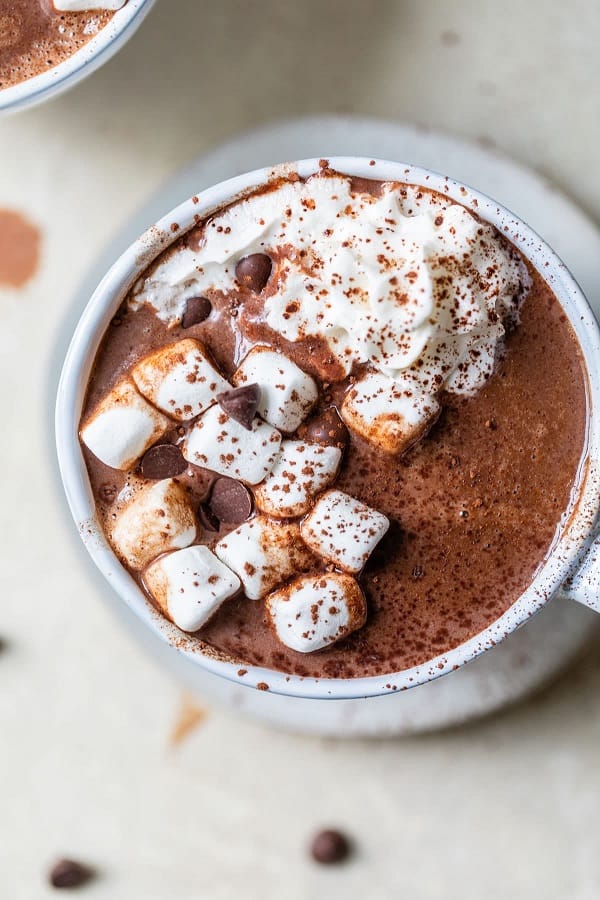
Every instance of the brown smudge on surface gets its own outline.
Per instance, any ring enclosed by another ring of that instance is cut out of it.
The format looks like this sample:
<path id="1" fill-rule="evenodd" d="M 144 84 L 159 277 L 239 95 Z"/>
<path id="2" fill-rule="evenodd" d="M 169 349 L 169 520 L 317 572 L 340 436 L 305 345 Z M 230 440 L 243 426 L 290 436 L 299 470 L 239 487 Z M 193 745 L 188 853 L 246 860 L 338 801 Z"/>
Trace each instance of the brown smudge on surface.
<path id="1" fill-rule="evenodd" d="M 440 36 L 440 40 L 443 45 L 448 47 L 455 46 L 460 43 L 461 39 L 459 33 L 449 29 L 442 32 Z"/>
<path id="2" fill-rule="evenodd" d="M 208 714 L 208 710 L 198 705 L 196 701 L 187 694 L 183 694 L 181 698 L 180 705 L 177 718 L 171 733 L 170 742 L 171 746 L 177 746 L 190 736 L 204 721 Z"/>
<path id="3" fill-rule="evenodd" d="M 0 285 L 15 288 L 22 288 L 36 273 L 39 262 L 41 235 L 39 229 L 18 212 L 10 209 L 0 209 Z"/>

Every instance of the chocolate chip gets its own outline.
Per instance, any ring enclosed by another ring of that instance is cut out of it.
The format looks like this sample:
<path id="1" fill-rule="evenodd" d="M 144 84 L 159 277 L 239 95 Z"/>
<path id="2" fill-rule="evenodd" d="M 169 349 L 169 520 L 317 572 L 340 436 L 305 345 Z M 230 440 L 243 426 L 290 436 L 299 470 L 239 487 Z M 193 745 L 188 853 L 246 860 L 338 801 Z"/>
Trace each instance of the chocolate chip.
<path id="1" fill-rule="evenodd" d="M 118 494 L 118 489 L 116 485 L 111 483 L 103 483 L 99 489 L 99 496 L 102 502 L 107 505 L 111 505 L 115 501 Z"/>
<path id="2" fill-rule="evenodd" d="M 204 321 L 209 317 L 212 310 L 212 305 L 209 299 L 203 296 L 188 298 L 181 322 L 182 328 L 186 329 L 191 327 Z"/>
<path id="3" fill-rule="evenodd" d="M 272 261 L 266 254 L 256 253 L 245 257 L 238 262 L 236 266 L 235 273 L 237 279 L 241 286 L 257 293 L 263 289 L 269 279 L 272 269 Z"/>
<path id="4" fill-rule="evenodd" d="M 233 524 L 241 523 L 249 517 L 252 511 L 252 498 L 246 487 L 239 482 L 228 478 L 218 478 L 213 485 L 209 503 L 211 512 L 222 522 Z"/>
<path id="5" fill-rule="evenodd" d="M 260 388 L 258 384 L 250 384 L 242 387 L 223 392 L 217 395 L 217 399 L 224 412 L 241 425 L 248 430 L 252 430 L 252 422 L 255 415 L 261 394 Z"/>
<path id="6" fill-rule="evenodd" d="M 201 504 L 198 509 L 198 518 L 204 530 L 210 532 L 218 532 L 220 528 L 219 520 L 205 504 Z"/>
<path id="7" fill-rule="evenodd" d="M 187 463 L 182 454 L 180 448 L 173 444 L 166 443 L 156 445 L 149 449 L 144 455 L 141 462 L 141 473 L 144 478 L 159 480 L 174 477 L 184 472 L 187 467 Z"/>
<path id="8" fill-rule="evenodd" d="M 341 862 L 347 858 L 350 852 L 350 844 L 347 838 L 340 832 L 336 830 L 323 830 L 314 836 L 311 846 L 311 853 L 314 860 L 322 864 L 332 864 Z"/>
<path id="9" fill-rule="evenodd" d="M 93 878 L 94 872 L 91 868 L 76 861 L 68 859 L 60 859 L 52 868 L 49 874 L 49 880 L 51 885 L 56 888 L 72 888 L 81 886 Z"/>
<path id="10" fill-rule="evenodd" d="M 315 442 L 324 445 L 329 445 L 336 446 L 342 449 L 346 446 L 349 440 L 349 435 L 348 430 L 339 415 L 335 407 L 329 407 L 309 422 L 302 430 L 302 437 L 306 440 Z"/>

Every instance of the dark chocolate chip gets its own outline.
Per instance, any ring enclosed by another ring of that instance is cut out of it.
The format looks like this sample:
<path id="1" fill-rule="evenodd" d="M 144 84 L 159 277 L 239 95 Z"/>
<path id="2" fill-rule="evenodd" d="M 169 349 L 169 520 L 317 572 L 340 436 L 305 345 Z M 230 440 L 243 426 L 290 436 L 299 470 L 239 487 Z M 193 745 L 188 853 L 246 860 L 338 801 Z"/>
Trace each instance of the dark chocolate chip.
<path id="1" fill-rule="evenodd" d="M 342 449 L 346 446 L 349 440 L 349 434 L 346 426 L 341 419 L 335 407 L 329 407 L 309 422 L 302 430 L 302 436 L 305 440 L 312 441 L 324 445 L 329 445 L 336 446 Z"/>
<path id="2" fill-rule="evenodd" d="M 51 885 L 56 888 L 75 888 L 83 885 L 93 878 L 94 872 L 91 868 L 76 861 L 68 859 L 60 859 L 52 868 L 49 874 L 49 880 Z"/>
<path id="3" fill-rule="evenodd" d="M 173 444 L 166 443 L 156 445 L 150 448 L 144 455 L 141 462 L 141 472 L 142 476 L 149 479 L 158 480 L 174 477 L 183 473 L 188 466 L 179 447 Z"/>
<path id="4" fill-rule="evenodd" d="M 243 258 L 237 263 L 235 271 L 236 277 L 241 286 L 258 293 L 264 288 L 270 276 L 272 269 L 272 261 L 266 254 L 256 253 Z"/>
<path id="5" fill-rule="evenodd" d="M 323 830 L 314 836 L 311 846 L 311 853 L 314 860 L 323 864 L 332 864 L 341 862 L 347 858 L 350 852 L 350 844 L 347 838 L 340 832 L 336 830 Z"/>
<path id="6" fill-rule="evenodd" d="M 191 327 L 204 321 L 209 317 L 212 310 L 212 305 L 209 299 L 203 296 L 188 298 L 181 322 L 182 328 L 186 329 Z"/>
<path id="7" fill-rule="evenodd" d="M 99 496 L 102 502 L 107 505 L 111 505 L 115 501 L 118 494 L 118 489 L 116 485 L 111 483 L 103 483 L 99 489 Z"/>
<path id="8" fill-rule="evenodd" d="M 211 512 L 222 522 L 233 524 L 237 524 L 247 520 L 252 511 L 252 498 L 247 488 L 239 482 L 228 478 L 218 478 L 213 485 L 209 503 Z"/>
<path id="9" fill-rule="evenodd" d="M 218 532 L 220 528 L 220 524 L 218 519 L 212 512 L 209 507 L 204 504 L 201 504 L 198 509 L 198 516 L 200 523 L 205 531 L 212 532 Z"/>
<path id="10" fill-rule="evenodd" d="M 258 384 L 250 384 L 217 394 L 217 399 L 224 412 L 241 425 L 248 430 L 252 430 L 252 422 L 255 415 L 261 394 L 260 388 Z"/>

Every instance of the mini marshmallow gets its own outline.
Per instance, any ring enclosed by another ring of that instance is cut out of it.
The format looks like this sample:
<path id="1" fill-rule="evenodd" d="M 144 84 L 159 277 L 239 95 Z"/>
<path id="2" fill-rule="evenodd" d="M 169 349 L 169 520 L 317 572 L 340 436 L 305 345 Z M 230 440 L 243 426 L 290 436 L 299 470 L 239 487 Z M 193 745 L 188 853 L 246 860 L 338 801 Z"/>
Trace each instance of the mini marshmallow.
<path id="1" fill-rule="evenodd" d="M 127 0 L 53 0 L 53 5 L 57 11 L 73 12 L 99 10 L 105 10 L 116 11 L 124 6 Z"/>
<path id="2" fill-rule="evenodd" d="M 379 448 L 389 453 L 400 453 L 420 438 L 439 412 L 440 406 L 435 397 L 424 393 L 409 382 L 396 381 L 382 374 L 371 373 L 354 385 L 346 395 L 341 410 L 341 415 L 348 427 Z"/>
<path id="3" fill-rule="evenodd" d="M 185 548 L 193 542 L 196 536 L 196 523 L 194 514 L 187 492 L 180 484 L 171 479 L 166 479 L 149 485 L 145 485 L 134 495 L 132 500 L 118 513 L 110 535 L 110 539 L 117 553 L 121 557 L 133 568 L 141 569 L 159 555 L 170 550 Z"/>
<path id="4" fill-rule="evenodd" d="M 261 389 L 261 397 L 257 412 L 269 423 L 284 432 L 291 433 L 295 431 L 307 416 L 318 398 L 318 389 L 313 379 L 283 354 L 262 345 L 251 350 L 233 375 L 232 380 L 236 386 L 257 383 Z"/>
<path id="5" fill-rule="evenodd" d="M 80 434 L 83 442 L 100 461 L 114 469 L 125 470 L 131 468 L 138 458 L 169 429 L 173 427 L 173 423 L 165 416 L 148 403 L 137 391 L 133 383 L 127 377 L 115 386 L 100 402 L 83 424 Z"/>
<path id="6" fill-rule="evenodd" d="M 349 575 L 337 573 L 327 573 L 322 575 L 310 575 L 297 578 L 289 584 L 269 595 L 265 602 L 267 616 L 276 635 L 281 642 L 292 649 L 302 653 L 314 652 L 341 639 L 365 624 L 367 611 L 365 598 L 356 580 Z"/>
<path id="7" fill-rule="evenodd" d="M 202 627 L 214 614 L 225 601 L 240 589 L 240 582 L 236 575 L 226 566 L 206 546 L 194 545 L 162 556 L 148 567 L 144 575 L 144 581 L 163 613 L 185 632 L 193 632 Z"/>
<path id="8" fill-rule="evenodd" d="M 279 432 L 266 423 L 255 417 L 250 431 L 230 417 L 218 406 L 213 406 L 196 421 L 182 447 L 184 457 L 191 463 L 252 485 L 260 483 L 271 470 L 277 458 L 281 442 L 281 436 Z"/>
<path id="9" fill-rule="evenodd" d="M 296 523 L 283 523 L 273 521 L 264 516 L 257 516 L 230 533 L 216 544 L 215 551 L 220 560 L 236 572 L 240 579 L 247 597 L 253 600 L 259 599 L 294 574 L 304 571 L 314 562 L 314 558 L 301 539 L 299 527 Z"/>
<path id="10" fill-rule="evenodd" d="M 218 372 L 209 359 L 205 349 L 199 341 L 187 338 L 161 348 L 138 362 L 132 371 L 132 377 L 139 391 L 152 403 L 161 410 L 179 421 L 184 421 L 198 416 L 216 402 L 218 393 L 231 389 L 230 385 Z"/>
<path id="11" fill-rule="evenodd" d="M 318 499 L 312 511 L 303 521 L 301 525 L 302 538 L 309 547 L 323 558 L 349 573 L 357 573 L 361 571 L 373 550 L 389 528 L 389 521 L 386 516 L 340 490 L 328 490 Z"/>
<path id="12" fill-rule="evenodd" d="M 260 510 L 273 516 L 282 518 L 298 516 L 306 512 L 310 505 L 312 498 L 331 484 L 335 478 L 341 461 L 342 451 L 336 447 L 300 441 L 284 440 L 281 445 L 281 451 L 271 471 L 266 478 L 254 491 L 256 505 Z"/>

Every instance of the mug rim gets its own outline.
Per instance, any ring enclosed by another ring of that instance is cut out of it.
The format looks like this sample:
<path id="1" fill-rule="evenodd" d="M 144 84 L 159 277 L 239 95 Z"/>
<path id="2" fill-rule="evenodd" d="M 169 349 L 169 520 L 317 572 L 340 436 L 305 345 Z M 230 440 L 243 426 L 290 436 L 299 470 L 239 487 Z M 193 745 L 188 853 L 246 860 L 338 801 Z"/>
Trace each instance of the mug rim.
<path id="1" fill-rule="evenodd" d="M 0 90 L 0 114 L 14 112 L 41 103 L 66 90 L 107 62 L 133 34 L 154 4 L 156 0 L 128 0 L 124 7 L 115 11 L 110 21 L 82 47 L 62 62 L 46 71 Z"/>
<path id="2" fill-rule="evenodd" d="M 528 587 L 500 617 L 465 642 L 417 666 L 397 672 L 348 679 L 303 677 L 227 659 L 173 626 L 153 606 L 116 557 L 96 518 L 96 509 L 78 437 L 80 415 L 91 368 L 106 327 L 132 284 L 164 249 L 177 241 L 187 230 L 224 205 L 230 203 L 270 181 L 295 172 L 303 178 L 319 170 L 323 161 L 315 158 L 258 169 L 218 183 L 182 203 L 146 231 L 116 260 L 96 289 L 83 312 L 69 346 L 58 388 L 55 425 L 58 461 L 67 500 L 82 539 L 96 566 L 138 618 L 164 641 L 213 674 L 252 688 L 268 686 L 271 692 L 308 699 L 354 699 L 388 694 L 422 684 L 455 670 L 495 646 L 545 605 L 576 567 L 589 542 L 600 504 L 600 418 L 597 413 L 600 402 L 600 329 L 591 308 L 573 276 L 552 249 L 530 227 L 492 198 L 447 176 L 411 164 L 360 157 L 335 157 L 326 160 L 332 169 L 346 175 L 415 184 L 434 190 L 461 204 L 503 233 L 523 254 L 548 283 L 561 304 L 579 341 L 587 378 L 587 439 L 572 500 L 562 518 L 562 530 Z"/>

